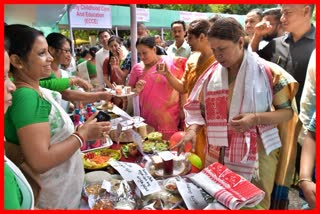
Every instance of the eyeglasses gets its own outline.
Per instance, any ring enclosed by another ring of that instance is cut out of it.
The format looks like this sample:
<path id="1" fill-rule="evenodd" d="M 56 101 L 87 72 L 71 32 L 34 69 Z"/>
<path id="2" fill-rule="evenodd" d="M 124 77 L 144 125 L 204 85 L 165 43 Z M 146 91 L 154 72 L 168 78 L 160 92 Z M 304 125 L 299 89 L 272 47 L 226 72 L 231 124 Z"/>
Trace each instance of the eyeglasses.
<path id="1" fill-rule="evenodd" d="M 57 48 L 57 49 L 61 50 L 66 53 L 71 53 L 71 49 L 69 49 Z"/>

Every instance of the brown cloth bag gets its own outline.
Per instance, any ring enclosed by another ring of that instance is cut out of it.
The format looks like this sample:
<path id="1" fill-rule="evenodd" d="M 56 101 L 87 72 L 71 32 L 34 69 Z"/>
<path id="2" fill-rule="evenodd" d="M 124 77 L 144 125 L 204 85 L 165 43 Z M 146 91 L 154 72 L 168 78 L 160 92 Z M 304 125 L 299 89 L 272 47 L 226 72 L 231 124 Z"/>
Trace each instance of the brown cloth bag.
<path id="1" fill-rule="evenodd" d="M 8 158 L 20 169 L 26 178 L 31 187 L 33 191 L 35 203 L 35 205 L 37 204 L 39 195 L 41 190 L 40 174 L 35 173 L 25 160 L 23 153 L 21 149 L 20 145 L 14 144 L 9 142 L 5 142 L 5 153 Z"/>

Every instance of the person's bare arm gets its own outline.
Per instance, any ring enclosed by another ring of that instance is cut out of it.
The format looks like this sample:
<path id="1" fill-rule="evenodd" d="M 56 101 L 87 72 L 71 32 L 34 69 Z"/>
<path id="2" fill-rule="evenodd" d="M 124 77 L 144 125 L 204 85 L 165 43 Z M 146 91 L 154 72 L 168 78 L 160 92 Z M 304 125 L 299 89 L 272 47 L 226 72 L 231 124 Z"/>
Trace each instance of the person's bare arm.
<path id="1" fill-rule="evenodd" d="M 230 123 L 231 127 L 235 130 L 241 132 L 247 131 L 248 130 L 252 127 L 258 125 L 276 125 L 280 123 L 288 120 L 292 118 L 293 114 L 293 110 L 290 108 L 286 108 L 288 109 L 279 109 L 274 111 L 268 112 L 250 113 L 246 113 L 240 114 L 232 119 Z"/>
<path id="2" fill-rule="evenodd" d="M 80 144 L 79 140 L 75 137 L 71 135 L 64 140 L 58 143 L 50 145 L 50 126 L 48 122 L 41 123 L 37 123 L 28 125 L 19 129 L 18 129 L 17 133 L 21 147 L 27 162 L 34 171 L 38 173 L 44 173 L 52 168 L 61 164 L 67 160 L 80 148 Z M 103 131 L 109 132 L 111 127 L 109 122 L 97 122 L 93 119 L 96 114 L 93 114 L 90 118 L 78 131 L 81 136 L 86 140 L 91 140 L 100 138 Z"/>
<path id="3" fill-rule="evenodd" d="M 160 74 L 164 75 L 168 81 L 171 86 L 180 93 L 184 94 L 185 93 L 187 92 L 185 86 L 184 82 L 185 82 L 184 78 L 181 79 L 181 80 L 174 76 L 169 70 L 169 69 L 165 63 L 164 66 L 164 70 L 162 70 L 157 67 L 157 72 Z"/>
<path id="4" fill-rule="evenodd" d="M 108 93 L 106 91 L 90 92 L 84 92 L 76 90 L 65 90 L 61 92 L 62 96 L 63 99 L 66 100 L 73 102 L 74 101 L 79 101 L 88 102 L 86 103 L 94 102 L 102 100 L 110 100 L 112 96 Z"/>
<path id="5" fill-rule="evenodd" d="M 262 21 L 258 23 L 257 24 L 255 27 L 255 31 L 253 36 L 250 42 L 250 45 L 253 52 L 254 52 L 258 51 L 259 47 L 259 44 L 263 38 L 264 34 L 265 35 L 272 30 L 272 27 L 268 21 Z"/>
<path id="6" fill-rule="evenodd" d="M 302 190 L 307 201 L 311 209 L 315 209 L 316 199 L 316 184 L 312 181 L 312 177 L 314 169 L 315 164 L 316 150 L 315 133 L 308 131 L 308 132 L 305 138 L 302 148 L 300 166 L 299 181 L 299 185 Z"/>

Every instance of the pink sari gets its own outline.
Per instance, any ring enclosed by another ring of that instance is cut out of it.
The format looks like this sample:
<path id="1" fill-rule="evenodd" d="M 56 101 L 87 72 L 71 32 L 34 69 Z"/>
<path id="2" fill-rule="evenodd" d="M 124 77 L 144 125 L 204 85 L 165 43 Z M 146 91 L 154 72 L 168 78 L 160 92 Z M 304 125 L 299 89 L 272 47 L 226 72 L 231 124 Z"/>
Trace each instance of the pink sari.
<path id="1" fill-rule="evenodd" d="M 145 80 L 146 82 L 143 91 L 140 92 L 139 96 L 140 112 L 141 116 L 145 119 L 147 124 L 150 125 L 163 134 L 163 139 L 168 140 L 172 134 L 178 131 L 178 127 L 180 120 L 180 105 L 179 98 L 180 100 L 179 92 L 174 89 L 168 82 L 164 76 L 156 73 L 156 64 L 148 70 L 144 72 L 142 63 L 138 63 L 132 68 L 128 85 L 135 87 L 136 82 L 139 80 Z M 166 63 L 171 73 L 178 78 L 181 79 L 186 65 L 186 58 L 179 57 L 174 59 L 168 56 L 162 56 L 158 63 L 162 62 Z"/>

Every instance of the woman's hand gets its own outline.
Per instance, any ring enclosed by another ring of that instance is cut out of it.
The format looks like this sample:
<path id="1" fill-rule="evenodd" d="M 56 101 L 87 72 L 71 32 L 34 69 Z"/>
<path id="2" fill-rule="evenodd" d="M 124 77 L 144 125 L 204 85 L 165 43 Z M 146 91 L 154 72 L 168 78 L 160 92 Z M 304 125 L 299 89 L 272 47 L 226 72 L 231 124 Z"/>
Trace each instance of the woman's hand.
<path id="1" fill-rule="evenodd" d="M 162 75 L 167 76 L 169 73 L 168 67 L 166 63 L 159 63 L 156 65 L 156 69 L 158 73 Z"/>
<path id="2" fill-rule="evenodd" d="M 110 101 L 112 97 L 112 96 L 109 92 L 105 91 L 100 92 L 102 91 L 98 92 L 94 92 L 98 95 L 98 101 L 103 100 Z"/>
<path id="3" fill-rule="evenodd" d="M 110 63 L 112 69 L 119 67 L 120 63 L 120 62 L 119 58 L 115 56 L 111 56 Z"/>
<path id="4" fill-rule="evenodd" d="M 233 130 L 237 131 L 238 132 L 245 132 L 249 130 L 251 128 L 257 125 L 257 121 L 256 114 L 252 113 L 245 113 L 241 114 L 238 114 L 240 115 L 233 117 L 230 123 L 230 124 Z"/>
<path id="5" fill-rule="evenodd" d="M 123 60 L 125 57 L 125 56 L 122 49 L 121 48 L 120 46 L 117 50 L 117 53 L 119 57 L 119 59 Z"/>
<path id="6" fill-rule="evenodd" d="M 197 137 L 196 131 L 197 133 L 196 128 L 192 127 L 193 128 L 189 127 L 185 134 L 181 140 L 181 141 L 171 148 L 169 149 L 173 149 L 178 148 L 178 152 L 177 154 L 178 156 L 184 151 L 186 143 L 191 142 L 192 144 L 192 148 L 191 152 L 195 152 L 196 140 L 196 135 Z"/>
<path id="7" fill-rule="evenodd" d="M 139 93 L 143 90 L 146 83 L 146 81 L 144 80 L 138 80 L 135 86 L 135 89 L 136 93 Z"/>
<path id="8" fill-rule="evenodd" d="M 102 138 L 105 138 L 109 133 L 111 129 L 111 123 L 109 122 L 97 122 L 97 119 L 94 117 L 99 113 L 97 112 L 96 112 L 88 118 L 86 122 L 84 123 L 82 127 L 78 129 L 78 132 L 87 140 L 94 140 Z"/>
<path id="9" fill-rule="evenodd" d="M 69 80 L 71 80 L 71 85 L 74 86 L 78 86 L 82 88 L 86 91 L 90 91 L 93 87 L 92 85 L 85 80 L 79 77 L 75 76 L 76 77 L 73 77 Z"/>
<path id="10" fill-rule="evenodd" d="M 306 181 L 302 181 L 299 185 L 303 192 L 303 194 L 311 209 L 315 209 L 316 203 L 316 184 L 313 182 Z"/>

